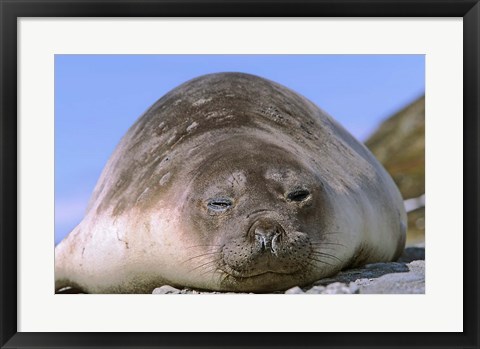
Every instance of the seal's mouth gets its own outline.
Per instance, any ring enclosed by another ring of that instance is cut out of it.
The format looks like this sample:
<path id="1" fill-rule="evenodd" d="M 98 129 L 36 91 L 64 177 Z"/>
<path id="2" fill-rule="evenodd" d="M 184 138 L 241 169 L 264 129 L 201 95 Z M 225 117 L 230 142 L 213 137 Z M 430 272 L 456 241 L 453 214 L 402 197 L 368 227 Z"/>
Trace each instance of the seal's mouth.
<path id="1" fill-rule="evenodd" d="M 224 269 L 221 269 L 224 273 L 233 278 L 237 280 L 244 280 L 248 279 L 265 277 L 286 276 L 292 276 L 297 274 L 301 271 L 299 269 L 292 271 L 270 270 L 272 269 L 266 270 L 256 270 L 249 272 L 245 272 L 236 270 L 225 264 Z"/>
<path id="2" fill-rule="evenodd" d="M 288 277 L 293 276 L 297 274 L 297 272 L 293 273 L 284 273 L 268 271 L 268 272 L 261 273 L 245 276 L 234 276 L 230 274 L 229 275 L 239 282 L 249 280 L 264 279 L 262 278 L 269 279 L 283 277 Z"/>
<path id="3" fill-rule="evenodd" d="M 221 289 L 238 292 L 260 292 L 258 293 L 277 291 L 287 289 L 296 285 L 304 284 L 304 278 L 301 273 L 298 271 L 290 273 L 271 271 L 265 271 L 267 272 L 262 272 L 250 274 L 234 273 L 236 275 L 232 275 L 232 273 L 226 272 L 221 284 Z"/>

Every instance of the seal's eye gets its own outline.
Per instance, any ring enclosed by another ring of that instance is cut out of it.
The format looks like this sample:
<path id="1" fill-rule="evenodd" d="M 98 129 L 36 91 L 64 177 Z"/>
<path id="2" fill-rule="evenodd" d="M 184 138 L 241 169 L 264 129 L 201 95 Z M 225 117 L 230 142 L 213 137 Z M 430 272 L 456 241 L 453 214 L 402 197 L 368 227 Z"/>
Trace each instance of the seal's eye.
<path id="1" fill-rule="evenodd" d="M 225 211 L 232 206 L 232 200 L 231 200 L 227 198 L 213 198 L 215 199 L 210 199 L 207 204 L 208 208 L 216 212 L 221 212 Z"/>
<path id="2" fill-rule="evenodd" d="M 304 189 L 298 189 L 291 192 L 287 195 L 288 200 L 298 202 L 303 201 L 309 197 L 310 193 L 308 190 Z"/>

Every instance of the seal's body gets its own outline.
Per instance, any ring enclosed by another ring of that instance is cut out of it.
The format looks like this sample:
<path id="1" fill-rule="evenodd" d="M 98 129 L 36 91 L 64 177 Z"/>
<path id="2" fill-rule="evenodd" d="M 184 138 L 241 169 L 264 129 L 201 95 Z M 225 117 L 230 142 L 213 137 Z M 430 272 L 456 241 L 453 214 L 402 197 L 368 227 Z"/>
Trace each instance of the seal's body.
<path id="1" fill-rule="evenodd" d="M 324 112 L 302 96 L 273 82 L 251 75 L 236 73 L 222 73 L 203 76 L 183 84 L 160 99 L 135 123 L 120 142 L 101 175 L 83 220 L 57 247 L 55 253 L 56 289 L 69 285 L 90 293 L 147 293 L 164 284 L 210 290 L 267 292 L 310 283 L 346 268 L 374 262 L 395 260 L 404 249 L 406 217 L 401 196 L 391 178 L 368 150 Z"/>

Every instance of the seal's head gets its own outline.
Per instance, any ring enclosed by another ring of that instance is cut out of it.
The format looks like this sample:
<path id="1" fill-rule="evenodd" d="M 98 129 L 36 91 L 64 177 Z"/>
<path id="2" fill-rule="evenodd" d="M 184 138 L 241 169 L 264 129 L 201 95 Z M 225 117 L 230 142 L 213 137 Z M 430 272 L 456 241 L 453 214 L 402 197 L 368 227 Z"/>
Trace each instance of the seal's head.
<path id="1" fill-rule="evenodd" d="M 188 234 L 191 256 L 187 260 L 191 270 L 201 277 L 201 281 L 210 280 L 208 287 L 220 290 L 251 291 L 272 291 L 310 282 L 341 268 L 341 258 L 337 256 L 332 244 L 337 245 L 334 241 L 334 232 L 330 230 L 334 213 L 329 198 L 328 188 L 304 160 L 271 141 L 266 142 L 252 137 L 237 137 L 220 143 L 215 147 L 219 150 L 202 155 L 203 160 L 188 188 L 188 194 L 183 207 L 183 233 Z"/>

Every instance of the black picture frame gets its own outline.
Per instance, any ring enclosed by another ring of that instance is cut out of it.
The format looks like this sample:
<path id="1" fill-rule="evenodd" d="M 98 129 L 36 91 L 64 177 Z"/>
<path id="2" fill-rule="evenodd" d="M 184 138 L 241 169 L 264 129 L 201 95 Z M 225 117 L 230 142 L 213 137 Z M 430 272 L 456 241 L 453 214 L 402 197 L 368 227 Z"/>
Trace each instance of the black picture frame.
<path id="1" fill-rule="evenodd" d="M 392 348 L 479 348 L 479 273 L 478 180 L 479 119 L 480 7 L 478 0 L 303 0 L 262 0 L 258 1 L 238 0 L 228 1 L 206 0 L 117 0 L 107 1 L 71 0 L 33 0 L 27 1 L 1 0 L 1 92 L 0 97 L 1 115 L 0 119 L 1 139 L 1 197 L 0 201 L 1 291 L 1 348 L 39 348 L 154 347 L 164 348 L 215 347 L 258 348 L 262 347 L 361 348 L 373 347 Z M 26 333 L 17 331 L 17 114 L 17 17 L 164 17 L 378 17 L 463 17 L 463 54 L 464 74 L 463 78 L 464 108 L 464 236 L 463 315 L 464 329 L 463 333 Z"/>

